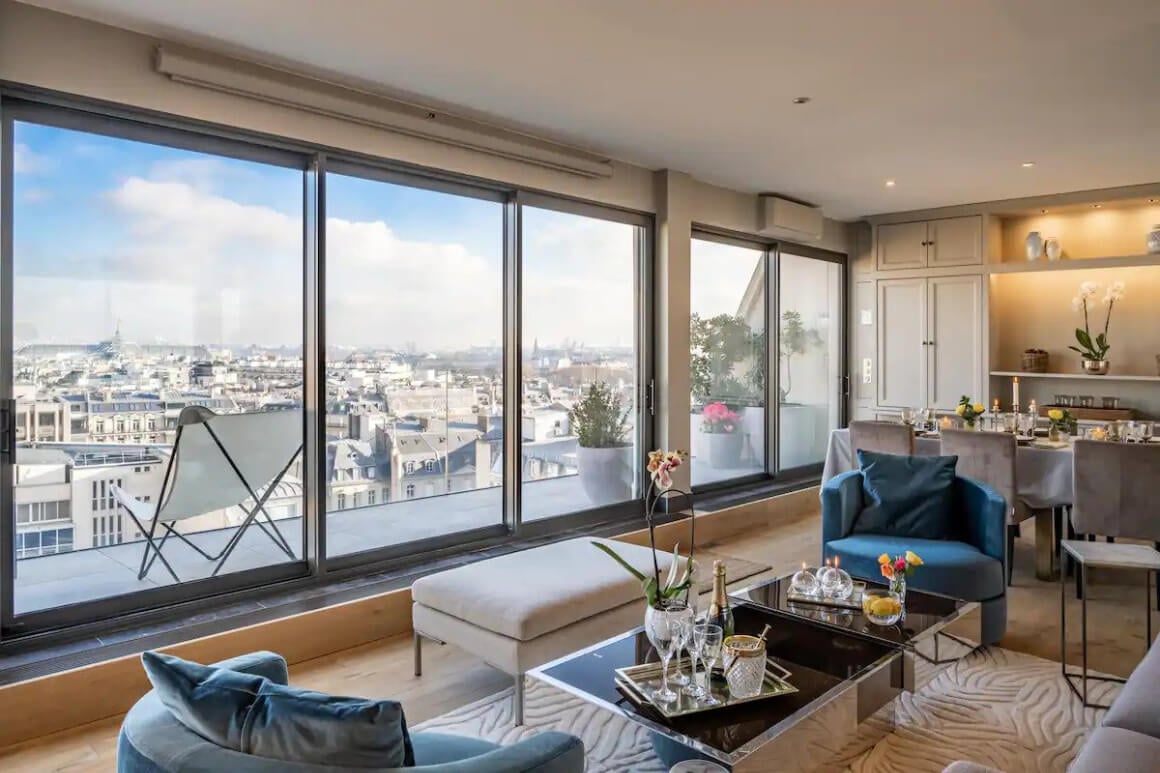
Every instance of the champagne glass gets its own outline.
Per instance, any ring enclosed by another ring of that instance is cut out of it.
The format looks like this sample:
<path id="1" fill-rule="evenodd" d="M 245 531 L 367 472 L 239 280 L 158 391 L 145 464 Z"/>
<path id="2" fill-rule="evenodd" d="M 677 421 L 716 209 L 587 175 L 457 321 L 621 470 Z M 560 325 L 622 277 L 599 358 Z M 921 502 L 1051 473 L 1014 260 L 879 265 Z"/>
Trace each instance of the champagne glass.
<path id="1" fill-rule="evenodd" d="M 699 644 L 695 633 L 699 627 L 694 621 L 690 620 L 683 626 L 682 637 L 690 657 L 691 667 L 691 673 L 681 692 L 686 695 L 696 698 L 702 698 L 704 691 L 697 680 L 697 672 L 703 638 Z"/>
<path id="2" fill-rule="evenodd" d="M 723 631 L 720 626 L 711 624 L 700 624 L 694 628 L 694 641 L 705 667 L 703 693 L 701 700 L 706 705 L 717 705 L 721 702 L 712 696 L 712 671 L 721 655 L 723 640 Z"/>
<path id="3" fill-rule="evenodd" d="M 695 610 L 690 609 L 690 614 L 687 624 L 682 623 L 678 631 L 678 638 L 673 651 L 673 656 L 675 660 L 674 672 L 669 681 L 673 684 L 686 688 L 692 683 L 692 679 L 683 672 L 682 659 L 682 651 L 688 649 L 691 642 L 692 627 L 695 617 Z M 695 679 L 695 662 L 693 668 Z"/>
<path id="4" fill-rule="evenodd" d="M 692 610 L 686 604 L 674 602 L 658 608 L 650 608 L 646 623 L 646 633 L 650 642 L 662 659 L 662 686 L 653 694 L 656 699 L 666 703 L 675 701 L 679 696 L 669 687 L 668 672 L 670 661 L 681 640 L 681 629 L 683 624 L 692 618 Z"/>
<path id="5" fill-rule="evenodd" d="M 1140 421 L 1138 427 L 1138 436 L 1141 442 L 1147 443 L 1151 441 L 1154 431 L 1154 425 L 1152 421 Z"/>

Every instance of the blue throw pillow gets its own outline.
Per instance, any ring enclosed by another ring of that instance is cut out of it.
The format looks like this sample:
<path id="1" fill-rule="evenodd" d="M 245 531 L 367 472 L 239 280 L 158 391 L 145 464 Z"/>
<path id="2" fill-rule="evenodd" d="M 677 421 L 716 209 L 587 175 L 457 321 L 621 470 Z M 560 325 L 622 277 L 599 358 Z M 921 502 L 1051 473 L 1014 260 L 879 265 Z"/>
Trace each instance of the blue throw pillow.
<path id="1" fill-rule="evenodd" d="M 243 753 L 282 761 L 344 767 L 395 768 L 414 765 L 414 754 L 400 703 L 333 696 L 277 684 L 263 677 L 197 664 L 164 653 L 144 652 L 141 661 L 161 701 L 183 725 L 216 745 Z"/>
<path id="2" fill-rule="evenodd" d="M 937 540 L 954 539 L 954 486 L 958 456 L 908 456 L 871 452 L 859 449 L 857 454 L 862 473 L 864 506 L 851 527 L 851 534 L 865 533 Z"/>

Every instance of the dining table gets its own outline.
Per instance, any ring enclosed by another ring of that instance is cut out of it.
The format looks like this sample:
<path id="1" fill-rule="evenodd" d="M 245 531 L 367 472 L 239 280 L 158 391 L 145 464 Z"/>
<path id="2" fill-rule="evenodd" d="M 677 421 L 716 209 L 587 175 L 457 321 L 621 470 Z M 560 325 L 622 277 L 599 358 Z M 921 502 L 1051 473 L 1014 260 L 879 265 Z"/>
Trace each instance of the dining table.
<path id="1" fill-rule="evenodd" d="M 1024 504 L 1036 512 L 1036 574 L 1039 579 L 1049 580 L 1057 577 L 1056 546 L 1063 530 L 1062 509 L 1071 506 L 1073 499 L 1073 451 L 1070 443 L 1059 447 L 1038 447 L 1028 442 L 1018 446 L 1016 458 L 1016 483 L 1017 495 Z M 838 474 L 858 467 L 850 445 L 849 429 L 844 428 L 831 431 L 822 476 L 822 485 Z M 934 456 L 941 454 L 941 443 L 936 433 L 916 433 L 914 448 L 916 455 Z"/>

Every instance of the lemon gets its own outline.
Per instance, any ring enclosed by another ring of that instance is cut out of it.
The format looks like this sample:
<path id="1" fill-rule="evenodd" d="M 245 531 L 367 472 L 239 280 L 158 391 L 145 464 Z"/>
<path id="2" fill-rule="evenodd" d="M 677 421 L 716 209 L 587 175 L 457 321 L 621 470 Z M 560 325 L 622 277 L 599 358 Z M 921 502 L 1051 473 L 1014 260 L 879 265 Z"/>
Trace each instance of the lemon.
<path id="1" fill-rule="evenodd" d="M 901 606 L 897 600 L 887 597 L 882 597 L 874 600 L 870 605 L 870 613 L 878 617 L 890 617 L 900 612 Z"/>

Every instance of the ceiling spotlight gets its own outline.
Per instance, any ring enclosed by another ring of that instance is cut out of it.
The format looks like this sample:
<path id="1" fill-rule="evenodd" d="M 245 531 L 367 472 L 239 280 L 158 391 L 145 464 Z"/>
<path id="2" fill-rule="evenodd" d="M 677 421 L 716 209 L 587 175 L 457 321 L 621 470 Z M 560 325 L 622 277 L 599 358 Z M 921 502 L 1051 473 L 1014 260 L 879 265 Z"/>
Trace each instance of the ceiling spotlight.
<path id="1" fill-rule="evenodd" d="M 892 179 L 889 179 L 885 181 L 885 186 L 889 188 L 895 187 L 896 183 L 896 181 Z"/>
<path id="2" fill-rule="evenodd" d="M 1097 204 L 1092 204 L 1093 208 L 1097 209 L 1102 208 L 1102 204 L 1096 203 Z"/>
<path id="3" fill-rule="evenodd" d="M 1035 162 L 1031 161 L 1024 161 L 1026 162 L 1022 162 L 1022 167 L 1025 168 L 1031 168 L 1035 166 Z"/>
<path id="4" fill-rule="evenodd" d="M 793 104 L 798 105 L 803 105 L 809 103 L 811 100 L 811 98 L 807 96 L 799 96 L 792 99 Z"/>
<path id="5" fill-rule="evenodd" d="M 1049 210 L 1045 209 L 1041 209 L 1040 212 L 1042 214 L 1047 214 Z"/>
<path id="6" fill-rule="evenodd" d="M 1147 201 L 1150 203 L 1155 203 L 1159 200 L 1155 198 L 1151 198 Z"/>

